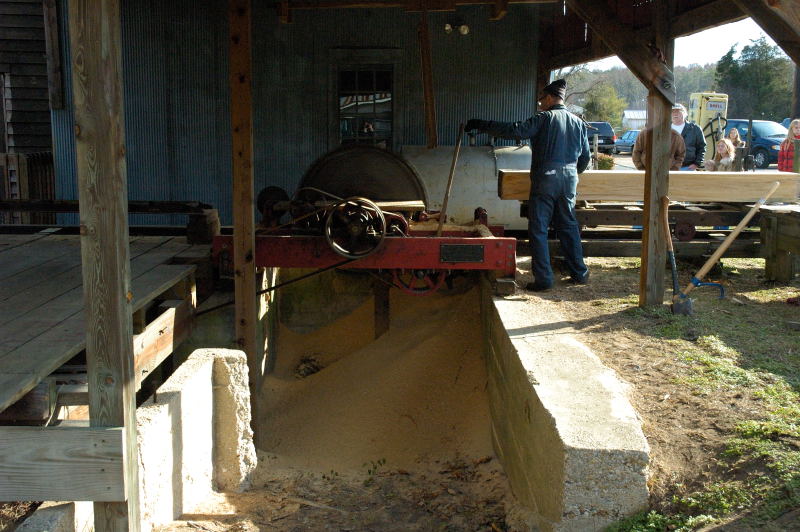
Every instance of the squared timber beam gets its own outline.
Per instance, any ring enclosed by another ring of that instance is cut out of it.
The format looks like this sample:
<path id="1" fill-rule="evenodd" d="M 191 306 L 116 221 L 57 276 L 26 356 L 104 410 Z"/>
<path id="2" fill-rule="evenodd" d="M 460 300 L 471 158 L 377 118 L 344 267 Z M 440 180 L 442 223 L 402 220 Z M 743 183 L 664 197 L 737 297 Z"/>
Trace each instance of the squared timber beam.
<path id="1" fill-rule="evenodd" d="M 125 447 L 123 428 L 34 427 L 18 426 L 5 426 L 0 429 L 0 501 L 41 500 L 88 501 L 121 501 L 126 499 L 126 489 L 124 469 Z"/>
<path id="2" fill-rule="evenodd" d="M 597 37 L 603 40 L 613 53 L 617 55 L 640 80 L 649 89 L 654 89 L 659 92 L 664 99 L 671 103 L 675 103 L 676 95 L 673 73 L 664 61 L 663 52 L 658 50 L 653 43 L 648 43 L 633 30 L 619 22 L 613 15 L 613 11 L 605 0 L 566 0 L 568 7 L 580 16 L 589 26 Z"/>
<path id="3" fill-rule="evenodd" d="M 91 426 L 96 427 L 122 427 L 125 444 L 124 473 L 128 499 L 94 504 L 95 531 L 140 531 L 139 489 L 137 459 L 132 329 L 132 300 L 129 252 L 127 197 L 121 46 L 121 0 L 72 0 L 68 3 L 76 156 L 79 199 L 82 268 Z"/>
<path id="4" fill-rule="evenodd" d="M 735 5 L 755 20 L 758 24 L 785 52 L 796 64 L 800 64 L 800 23 L 800 7 L 796 1 L 778 0 L 770 0 L 766 2 L 762 0 L 734 0 Z"/>
<path id="5" fill-rule="evenodd" d="M 240 349 L 247 354 L 251 395 L 252 420 L 258 419 L 255 391 L 259 388 L 262 372 L 263 349 L 258 349 L 257 335 L 258 313 L 256 290 L 256 269 L 254 259 L 255 240 L 253 151 L 252 62 L 251 38 L 252 34 L 252 0 L 229 0 L 228 9 L 230 41 L 229 46 L 229 72 L 232 137 L 233 222 L 235 303 L 235 327 L 236 341 Z"/>

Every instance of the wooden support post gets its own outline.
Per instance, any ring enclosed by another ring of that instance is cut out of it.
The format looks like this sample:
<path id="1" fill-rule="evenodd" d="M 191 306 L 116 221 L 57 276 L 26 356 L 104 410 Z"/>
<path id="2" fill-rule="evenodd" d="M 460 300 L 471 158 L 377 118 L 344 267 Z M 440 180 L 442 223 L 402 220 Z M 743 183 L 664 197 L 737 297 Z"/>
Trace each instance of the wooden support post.
<path id="1" fill-rule="evenodd" d="M 430 150 L 438 146 L 438 139 L 433 78 L 432 54 L 427 10 L 423 10 L 418 28 L 418 33 L 420 52 L 422 85 L 423 83 L 425 126 L 427 146 Z"/>
<path id="2" fill-rule="evenodd" d="M 127 210 L 127 192 L 121 50 L 120 0 L 70 0 L 69 5 L 69 29 L 72 61 L 76 151 L 80 217 L 81 247 L 91 425 L 95 427 L 123 427 L 125 461 L 124 471 L 126 502 L 94 503 L 95 529 L 99 531 L 140 531 L 139 494 L 131 315 L 133 296 L 131 291 Z"/>
<path id="3" fill-rule="evenodd" d="M 59 35 L 59 24 L 58 11 L 56 0 L 43 0 L 46 53 L 48 80 L 48 89 L 50 104 L 50 108 L 55 110 L 64 108 L 63 83 L 61 63 L 61 55 Z"/>
<path id="4" fill-rule="evenodd" d="M 794 83 L 793 98 L 791 108 L 792 110 L 790 116 L 794 118 L 800 117 L 800 67 L 796 63 L 795 68 L 795 74 Z"/>
<path id="5" fill-rule="evenodd" d="M 793 172 L 800 173 L 800 139 L 792 139 L 793 147 Z M 790 136 L 793 135 L 793 132 L 790 132 Z"/>
<path id="6" fill-rule="evenodd" d="M 256 397 L 262 374 L 263 350 L 257 348 L 257 322 L 256 270 L 254 259 L 255 243 L 252 113 L 251 0 L 229 0 L 229 27 L 230 35 L 229 62 L 232 138 L 233 220 L 235 300 L 235 322 L 237 345 L 247 354 L 251 395 L 252 421 L 258 420 Z"/>
<path id="7" fill-rule="evenodd" d="M 650 86 L 648 98 L 648 127 L 653 128 L 647 140 L 644 197 L 642 245 L 640 276 L 639 305 L 643 307 L 661 305 L 664 297 L 664 268 L 666 261 L 666 240 L 669 236 L 665 234 L 662 221 L 663 213 L 660 199 L 668 194 L 669 184 L 671 133 L 671 103 L 656 87 Z M 672 0 L 658 0 L 653 6 L 653 10 L 656 48 L 662 51 L 668 68 L 672 68 L 674 49 L 674 42 L 670 36 L 669 20 L 671 20 Z"/>

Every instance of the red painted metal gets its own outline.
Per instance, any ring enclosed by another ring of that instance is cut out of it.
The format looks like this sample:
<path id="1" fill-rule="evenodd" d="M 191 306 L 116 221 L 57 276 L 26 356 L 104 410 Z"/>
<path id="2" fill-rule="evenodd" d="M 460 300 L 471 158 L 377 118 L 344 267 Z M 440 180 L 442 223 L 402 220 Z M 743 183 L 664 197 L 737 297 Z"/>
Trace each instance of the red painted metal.
<path id="1" fill-rule="evenodd" d="M 386 237 L 380 249 L 369 256 L 344 264 L 340 268 L 357 269 L 419 269 L 442 270 L 483 270 L 496 271 L 502 275 L 513 277 L 516 270 L 516 242 L 514 238 L 476 237 L 469 233 L 451 234 L 440 237 L 426 236 Z M 346 260 L 331 249 L 323 237 L 317 236 L 282 235 L 256 235 L 255 263 L 258 267 L 324 268 Z M 483 246 L 483 262 L 443 262 L 441 258 L 442 244 L 452 245 Z M 228 235 L 214 237 L 213 254 L 221 268 L 225 270 L 228 263 L 232 264 L 232 237 Z"/>

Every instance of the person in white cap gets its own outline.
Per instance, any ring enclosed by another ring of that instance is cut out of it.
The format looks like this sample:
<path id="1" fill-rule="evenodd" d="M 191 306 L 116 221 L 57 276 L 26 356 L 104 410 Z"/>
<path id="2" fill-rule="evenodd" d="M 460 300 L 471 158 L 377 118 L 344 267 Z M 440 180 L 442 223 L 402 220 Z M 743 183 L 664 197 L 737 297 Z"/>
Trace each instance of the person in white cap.
<path id="1" fill-rule="evenodd" d="M 685 106 L 679 103 L 672 106 L 672 129 L 683 138 L 686 150 L 681 170 L 688 171 L 694 171 L 703 166 L 706 146 L 705 138 L 701 129 L 697 124 L 686 121 L 687 113 Z"/>

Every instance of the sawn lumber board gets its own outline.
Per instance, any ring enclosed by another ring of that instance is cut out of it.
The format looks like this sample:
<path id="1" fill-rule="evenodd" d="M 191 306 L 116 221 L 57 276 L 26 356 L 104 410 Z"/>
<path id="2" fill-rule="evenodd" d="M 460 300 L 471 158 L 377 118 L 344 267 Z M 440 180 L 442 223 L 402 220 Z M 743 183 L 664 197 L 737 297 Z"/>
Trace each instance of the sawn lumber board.
<path id="1" fill-rule="evenodd" d="M 800 192 L 800 174 L 781 172 L 688 172 L 670 171 L 669 198 L 673 201 L 702 202 L 755 202 L 767 192 L 774 181 L 780 181 L 781 185 L 769 201 L 778 202 L 792 202 L 797 200 Z M 601 201 L 643 201 L 644 189 L 644 171 L 590 170 L 580 175 L 576 200 Z M 512 200 L 525 200 L 529 198 L 530 186 L 529 171 L 499 170 L 498 185 L 498 194 L 501 199 Z"/>

